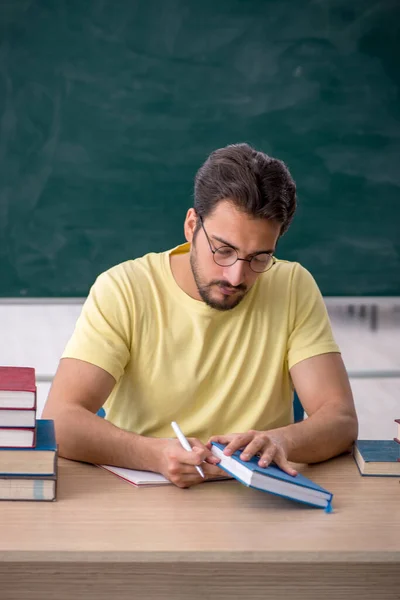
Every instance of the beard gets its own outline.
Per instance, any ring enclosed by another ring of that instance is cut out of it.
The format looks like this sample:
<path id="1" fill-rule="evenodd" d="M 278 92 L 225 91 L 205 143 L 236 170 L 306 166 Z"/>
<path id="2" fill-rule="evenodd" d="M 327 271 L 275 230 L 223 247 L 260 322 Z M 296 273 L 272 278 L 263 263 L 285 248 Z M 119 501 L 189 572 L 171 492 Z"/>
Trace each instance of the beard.
<path id="1" fill-rule="evenodd" d="M 236 286 L 231 286 L 227 280 L 213 280 L 207 283 L 202 276 L 198 263 L 196 251 L 192 242 L 192 251 L 190 255 L 190 264 L 193 276 L 201 299 L 211 308 L 221 311 L 226 311 L 235 308 L 242 300 L 246 294 L 248 288 L 243 284 Z M 233 290 L 237 293 L 230 295 L 223 295 L 221 288 Z M 220 296 L 217 299 L 216 295 Z"/>

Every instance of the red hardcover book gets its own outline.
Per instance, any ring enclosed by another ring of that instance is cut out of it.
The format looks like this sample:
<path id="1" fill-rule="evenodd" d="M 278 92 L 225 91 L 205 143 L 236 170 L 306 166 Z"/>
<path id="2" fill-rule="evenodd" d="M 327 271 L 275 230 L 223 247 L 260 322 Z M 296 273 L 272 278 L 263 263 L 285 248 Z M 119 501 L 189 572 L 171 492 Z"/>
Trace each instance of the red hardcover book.
<path id="1" fill-rule="evenodd" d="M 0 450 L 3 448 L 34 448 L 36 443 L 36 427 L 34 428 L 0 428 Z"/>
<path id="2" fill-rule="evenodd" d="M 0 409 L 15 409 L 36 410 L 36 399 L 37 393 L 35 375 L 35 369 L 30 367 L 0 367 Z"/>

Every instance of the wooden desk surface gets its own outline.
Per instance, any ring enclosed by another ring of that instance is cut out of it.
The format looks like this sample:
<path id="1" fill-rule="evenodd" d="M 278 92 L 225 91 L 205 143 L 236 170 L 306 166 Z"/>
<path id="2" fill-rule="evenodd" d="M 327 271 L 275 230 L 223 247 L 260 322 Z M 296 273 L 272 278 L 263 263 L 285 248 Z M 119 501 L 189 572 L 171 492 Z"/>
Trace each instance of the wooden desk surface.
<path id="1" fill-rule="evenodd" d="M 46 569 L 62 564 L 84 565 L 96 564 L 104 570 L 107 565 L 154 566 L 159 573 L 162 563 L 167 570 L 172 568 L 172 563 L 224 565 L 247 571 L 251 565 L 274 565 L 276 574 L 290 562 L 295 572 L 295 565 L 312 566 L 314 577 L 318 578 L 315 568 L 318 564 L 343 569 L 363 565 L 375 568 L 380 565 L 379 577 L 395 577 L 400 598 L 400 484 L 398 478 L 361 477 L 351 456 L 342 456 L 326 463 L 300 468 L 303 473 L 334 493 L 333 513 L 327 515 L 323 510 L 309 508 L 291 501 L 247 488 L 235 481 L 209 482 L 184 491 L 173 486 L 147 488 L 137 488 L 96 467 L 59 459 L 58 501 L 53 503 L 4 502 L 0 504 L 0 568 L 6 573 L 20 565 L 30 563 L 46 565 Z M 10 593 L 6 600 L 21 597 Z"/>

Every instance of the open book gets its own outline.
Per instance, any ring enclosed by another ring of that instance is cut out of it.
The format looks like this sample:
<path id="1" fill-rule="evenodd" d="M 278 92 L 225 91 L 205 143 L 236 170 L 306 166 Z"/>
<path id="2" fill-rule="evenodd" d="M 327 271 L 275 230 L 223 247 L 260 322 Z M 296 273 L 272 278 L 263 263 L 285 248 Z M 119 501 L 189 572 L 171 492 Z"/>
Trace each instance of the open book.
<path id="1" fill-rule="evenodd" d="M 242 461 L 240 458 L 240 451 L 235 452 L 232 456 L 227 456 L 222 452 L 226 446 L 212 441 L 212 451 L 214 455 L 221 459 L 221 461 L 218 466 L 234 477 L 244 485 L 277 495 L 281 496 L 316 507 L 325 508 L 327 512 L 331 512 L 331 506 L 332 494 L 323 488 L 314 483 L 301 474 L 294 476 L 289 475 L 279 468 L 271 465 L 265 468 L 258 466 L 258 458 L 254 457 L 248 461 Z"/>

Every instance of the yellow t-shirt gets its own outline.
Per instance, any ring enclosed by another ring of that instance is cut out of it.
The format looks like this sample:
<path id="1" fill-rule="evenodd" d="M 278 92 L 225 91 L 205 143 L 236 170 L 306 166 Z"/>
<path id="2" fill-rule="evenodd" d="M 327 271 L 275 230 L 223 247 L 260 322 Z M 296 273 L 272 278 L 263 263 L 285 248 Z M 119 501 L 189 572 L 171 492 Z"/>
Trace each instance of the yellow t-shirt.
<path id="1" fill-rule="evenodd" d="M 98 277 L 91 290 L 63 356 L 79 359 L 97 365 L 111 374 L 117 382 L 105 405 L 106 418 L 119 427 L 147 436 L 172 437 L 171 421 L 176 419 L 187 436 L 195 436 L 206 442 L 211 435 L 246 431 L 250 429 L 264 430 L 289 424 L 293 418 L 293 392 L 289 369 L 298 362 L 315 355 L 339 351 L 333 337 L 325 305 L 319 290 L 310 273 L 297 263 L 278 260 L 271 270 L 261 275 L 238 306 L 228 311 L 218 311 L 188 296 L 176 283 L 170 267 L 169 254 L 188 252 L 190 245 L 184 244 L 171 251 L 150 254 L 115 266 Z"/>

